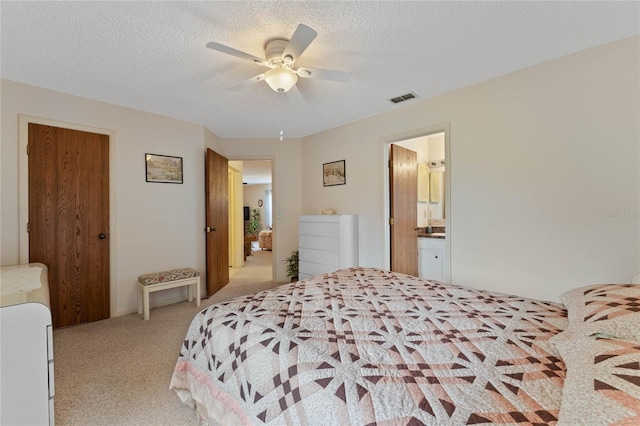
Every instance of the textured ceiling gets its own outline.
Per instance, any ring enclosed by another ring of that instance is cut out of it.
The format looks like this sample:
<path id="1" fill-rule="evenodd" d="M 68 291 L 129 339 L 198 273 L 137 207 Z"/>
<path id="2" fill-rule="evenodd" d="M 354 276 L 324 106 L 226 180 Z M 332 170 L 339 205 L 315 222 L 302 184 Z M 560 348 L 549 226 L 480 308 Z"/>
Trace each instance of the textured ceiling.
<path id="1" fill-rule="evenodd" d="M 640 32 L 640 2 L 433 2 L 429 1 L 375 2 L 276 2 L 254 1 L 232 2 L 1 2 L 1 74 L 3 78 L 203 124 L 222 138 L 278 137 L 282 128 L 285 137 L 301 137 L 414 102 L 395 105 L 386 100 L 412 91 L 423 99 Z M 265 42 L 273 38 L 289 38 L 300 22 L 318 31 L 317 38 L 297 61 L 296 66 L 353 71 L 350 83 L 302 79 L 297 84 L 306 102 L 301 106 L 293 106 L 286 95 L 273 92 L 263 81 L 235 93 L 224 89 L 263 72 L 265 68 L 204 47 L 209 41 L 215 41 L 263 58 Z"/>

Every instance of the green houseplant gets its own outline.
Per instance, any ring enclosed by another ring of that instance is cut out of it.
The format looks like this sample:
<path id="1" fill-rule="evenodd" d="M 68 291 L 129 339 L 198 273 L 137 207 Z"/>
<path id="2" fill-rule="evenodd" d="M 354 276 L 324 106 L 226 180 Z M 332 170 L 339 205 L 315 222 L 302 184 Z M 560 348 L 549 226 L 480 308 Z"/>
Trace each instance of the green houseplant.
<path id="1" fill-rule="evenodd" d="M 247 225 L 246 231 L 246 235 L 256 237 L 260 229 L 261 217 L 260 209 L 254 208 L 251 213 L 250 218 Z"/>
<path id="2" fill-rule="evenodd" d="M 291 279 L 292 282 L 298 280 L 299 266 L 299 254 L 298 250 L 293 250 L 290 255 L 282 262 L 286 264 L 286 270 L 287 274 Z"/>

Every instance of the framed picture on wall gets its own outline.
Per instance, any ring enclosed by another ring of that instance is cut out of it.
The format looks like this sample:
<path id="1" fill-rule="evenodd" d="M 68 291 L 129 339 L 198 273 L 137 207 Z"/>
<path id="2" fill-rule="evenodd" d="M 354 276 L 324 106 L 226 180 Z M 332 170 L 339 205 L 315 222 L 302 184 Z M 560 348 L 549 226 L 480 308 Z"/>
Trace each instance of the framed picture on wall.
<path id="1" fill-rule="evenodd" d="M 146 182 L 150 182 L 183 184 L 183 164 L 182 157 L 177 157 L 146 153 L 145 157 Z"/>
<path id="2" fill-rule="evenodd" d="M 345 160 L 341 160 L 323 164 L 323 186 L 327 187 L 328 186 L 342 185 L 346 184 L 346 179 Z"/>

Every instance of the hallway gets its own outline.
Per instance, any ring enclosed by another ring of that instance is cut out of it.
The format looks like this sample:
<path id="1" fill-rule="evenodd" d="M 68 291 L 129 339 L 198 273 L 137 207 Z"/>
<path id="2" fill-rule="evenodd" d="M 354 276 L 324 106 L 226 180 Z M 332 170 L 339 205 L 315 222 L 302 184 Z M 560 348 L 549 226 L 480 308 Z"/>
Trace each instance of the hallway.
<path id="1" fill-rule="evenodd" d="M 256 241 L 252 251 L 253 255 L 248 257 L 242 268 L 229 268 L 230 283 L 221 289 L 216 296 L 222 295 L 224 299 L 255 292 L 260 291 L 278 286 L 279 284 L 272 282 L 272 251 L 258 249 Z"/>

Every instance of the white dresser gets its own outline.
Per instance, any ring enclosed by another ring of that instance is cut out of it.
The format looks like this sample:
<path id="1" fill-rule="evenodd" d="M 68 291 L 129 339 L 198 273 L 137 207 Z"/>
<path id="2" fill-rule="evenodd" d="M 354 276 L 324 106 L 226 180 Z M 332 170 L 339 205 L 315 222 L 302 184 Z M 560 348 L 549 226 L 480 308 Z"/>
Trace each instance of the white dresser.
<path id="1" fill-rule="evenodd" d="M 52 319 L 49 304 L 48 272 L 45 265 L 36 263 L 22 265 L 6 266 L 0 268 L 0 280 L 2 284 L 0 291 L 0 340 L 0 425 L 14 425 L 45 426 L 54 424 L 54 385 Z"/>
<path id="2" fill-rule="evenodd" d="M 344 215 L 302 215 L 299 219 L 299 279 L 302 280 L 312 276 L 334 271 L 345 268 L 358 266 L 358 215 L 342 214 Z"/>

